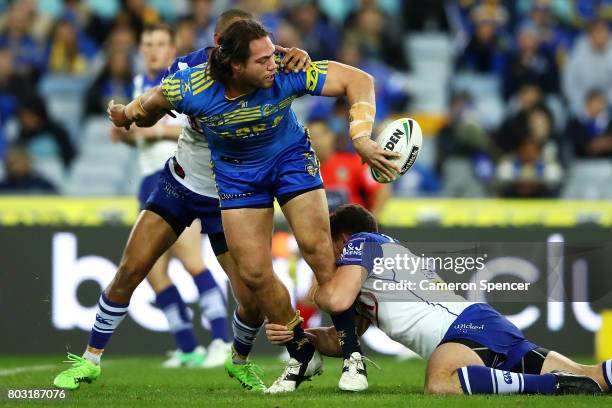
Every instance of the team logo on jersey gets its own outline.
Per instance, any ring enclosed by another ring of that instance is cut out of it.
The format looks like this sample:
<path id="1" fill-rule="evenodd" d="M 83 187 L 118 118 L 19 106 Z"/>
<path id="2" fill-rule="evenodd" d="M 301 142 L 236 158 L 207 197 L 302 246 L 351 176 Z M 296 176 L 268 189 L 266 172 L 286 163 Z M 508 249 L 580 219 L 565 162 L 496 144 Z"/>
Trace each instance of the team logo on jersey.
<path id="1" fill-rule="evenodd" d="M 319 162 L 317 158 L 311 153 L 304 153 L 304 156 L 307 161 L 305 168 L 308 173 L 309 174 L 314 177 L 316 177 L 319 172 Z"/>
<path id="2" fill-rule="evenodd" d="M 244 101 L 239 101 L 238 104 L 241 108 L 246 108 L 248 105 L 248 101 L 246 100 L 242 100 Z"/>
<path id="3" fill-rule="evenodd" d="M 344 246 L 342 254 L 342 259 L 352 258 L 357 257 L 361 257 L 363 252 L 364 242 L 364 238 L 353 240 L 349 242 Z"/>

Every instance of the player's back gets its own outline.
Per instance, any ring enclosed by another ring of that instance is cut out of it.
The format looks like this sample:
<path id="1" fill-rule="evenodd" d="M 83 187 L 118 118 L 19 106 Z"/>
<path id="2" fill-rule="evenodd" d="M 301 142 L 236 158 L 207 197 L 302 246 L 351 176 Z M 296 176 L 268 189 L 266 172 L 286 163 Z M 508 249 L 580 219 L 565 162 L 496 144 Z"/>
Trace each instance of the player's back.
<path id="1" fill-rule="evenodd" d="M 452 291 L 439 291 L 423 290 L 419 282 L 442 282 L 436 272 L 428 268 L 423 259 L 415 255 L 398 241 L 388 236 L 378 233 L 361 233 L 351 236 L 344 249 L 340 264 L 347 264 L 347 260 L 353 264 L 360 264 L 367 270 L 367 275 L 362 285 L 359 301 L 359 311 L 394 340 L 403 344 L 424 358 L 428 358 L 453 322 L 463 310 L 471 304 Z"/>

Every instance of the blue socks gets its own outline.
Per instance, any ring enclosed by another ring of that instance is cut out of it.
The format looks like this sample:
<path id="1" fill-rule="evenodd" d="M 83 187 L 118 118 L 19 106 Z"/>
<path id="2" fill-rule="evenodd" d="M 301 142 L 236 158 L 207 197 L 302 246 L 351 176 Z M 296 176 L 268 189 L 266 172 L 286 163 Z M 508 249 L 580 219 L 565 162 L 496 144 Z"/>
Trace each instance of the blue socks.
<path id="1" fill-rule="evenodd" d="M 457 370 L 461 387 L 464 393 L 469 395 L 478 394 L 554 394 L 556 383 L 556 377 L 552 374 L 535 375 L 529 374 L 522 374 L 499 370 L 481 366 L 472 365 L 461 368 Z"/>
<path id="2" fill-rule="evenodd" d="M 199 293 L 199 302 L 203 315 L 210 321 L 213 340 L 218 339 L 228 342 L 229 338 L 227 320 L 227 308 L 221 291 L 209 270 L 205 269 L 202 273 L 193 278 Z"/>
<path id="3" fill-rule="evenodd" d="M 98 349 L 104 349 L 114 331 L 125 317 L 126 316 L 129 304 L 123 304 L 115 303 L 107 299 L 106 295 L 103 292 L 99 300 L 94 324 L 90 333 L 89 346 Z"/>
<path id="4" fill-rule="evenodd" d="M 196 339 L 188 309 L 176 287 L 177 286 L 171 285 L 156 295 L 156 303 L 159 308 L 162 309 L 168 321 L 170 329 L 174 336 L 176 343 L 181 351 L 187 353 L 191 352 L 197 347 L 198 343 Z"/>
<path id="5" fill-rule="evenodd" d="M 252 349 L 255 340 L 260 329 L 263 325 L 263 321 L 259 326 L 252 326 L 243 321 L 239 316 L 236 309 L 233 315 L 232 325 L 234 337 L 233 342 L 233 347 L 236 352 L 242 356 L 248 356 Z"/>

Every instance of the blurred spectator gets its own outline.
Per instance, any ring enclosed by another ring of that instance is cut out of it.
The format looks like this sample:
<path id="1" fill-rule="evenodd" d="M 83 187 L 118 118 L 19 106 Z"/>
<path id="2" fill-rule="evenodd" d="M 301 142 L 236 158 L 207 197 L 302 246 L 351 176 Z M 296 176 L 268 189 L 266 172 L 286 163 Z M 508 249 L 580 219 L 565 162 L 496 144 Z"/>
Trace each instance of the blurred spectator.
<path id="1" fill-rule="evenodd" d="M 358 43 L 366 59 L 371 60 L 378 60 L 395 69 L 405 71 L 409 70 L 409 64 L 404 51 L 403 37 L 400 29 L 393 26 L 397 26 L 393 17 L 384 15 L 374 4 L 369 7 L 362 7 L 354 17 L 349 17 L 346 24 L 345 39 L 349 38 L 354 42 Z"/>
<path id="2" fill-rule="evenodd" d="M 559 23 L 559 21 L 564 21 L 566 25 L 574 20 L 572 4 L 566 0 L 528 0 L 531 4 L 523 7 L 528 9 L 525 20 L 534 26 L 542 51 L 546 52 L 554 57 L 557 63 L 561 65 L 564 63 L 565 57 L 573 39 L 570 30 Z"/>
<path id="3" fill-rule="evenodd" d="M 314 0 L 295 0 L 293 6 L 289 10 L 289 20 L 296 28 L 301 38 L 304 49 L 308 51 L 312 60 L 336 59 L 340 44 L 340 33 L 327 22 L 324 16 L 320 11 Z"/>
<path id="4" fill-rule="evenodd" d="M 520 138 L 527 135 L 527 131 L 525 130 L 528 125 L 528 113 L 533 109 L 540 105 L 544 105 L 542 91 L 537 82 L 526 81 L 519 89 L 517 93 L 507 106 L 507 115 L 502 123 L 496 133 L 496 143 L 499 148 L 506 152 L 514 151 L 524 140 Z"/>
<path id="5" fill-rule="evenodd" d="M 524 137 L 516 152 L 501 159 L 497 169 L 497 176 L 500 187 L 500 196 L 510 198 L 536 198 L 553 197 L 557 195 L 563 172 L 561 167 L 554 157 L 546 157 L 544 145 L 529 137 Z"/>
<path id="6" fill-rule="evenodd" d="M 89 59 L 95 53 L 98 44 L 102 44 L 112 29 L 114 22 L 111 18 L 104 18 L 91 9 L 92 2 L 84 2 L 80 0 L 63 0 L 64 7 L 59 18 L 68 21 L 73 24 L 78 35 L 79 45 Z M 111 0 L 105 3 L 114 3 Z"/>
<path id="7" fill-rule="evenodd" d="M 159 14 L 155 8 L 148 4 L 146 0 L 122 0 L 122 6 L 121 11 L 117 17 L 116 21 L 117 25 L 126 25 L 133 29 L 136 33 L 137 37 L 139 37 L 145 25 L 153 24 L 159 21 Z"/>
<path id="8" fill-rule="evenodd" d="M 361 158 L 356 153 L 336 151 L 336 136 L 329 128 L 326 122 L 322 120 L 318 120 L 309 122 L 308 129 L 313 136 L 312 141 L 313 147 L 320 162 L 320 169 L 323 180 L 329 206 L 331 212 L 340 205 L 348 203 L 357 203 L 363 205 L 371 211 L 374 215 L 378 215 L 391 194 L 390 187 L 376 182 L 371 176 L 369 167 L 361 162 Z"/>
<path id="9" fill-rule="evenodd" d="M 581 114 L 584 110 L 584 104 L 586 96 L 589 90 L 599 88 L 605 93 L 608 102 L 612 102 L 612 45 L 609 40 L 609 32 L 607 24 L 603 21 L 597 20 L 590 25 L 587 38 L 582 38 L 576 45 L 570 56 L 563 73 L 563 85 L 565 96 L 574 114 Z"/>
<path id="10" fill-rule="evenodd" d="M 192 0 L 193 13 L 193 20 L 195 25 L 196 35 L 196 48 L 204 48 L 209 46 L 213 46 L 213 38 L 215 23 L 213 16 L 213 0 Z M 183 55 L 182 53 L 177 55 Z"/>
<path id="11" fill-rule="evenodd" d="M 447 19 L 447 14 L 445 8 L 446 0 L 430 0 L 426 1 L 418 0 L 402 0 L 405 27 L 410 31 L 420 31 L 429 30 L 448 31 L 449 26 Z"/>
<path id="12" fill-rule="evenodd" d="M 35 89 L 28 77 L 22 74 L 15 72 L 12 53 L 8 48 L 0 48 L 0 127 L 2 127 L 7 123 L 5 122 L 16 114 L 19 103 L 19 99 L 35 93 Z"/>
<path id="13" fill-rule="evenodd" d="M 26 149 L 16 145 L 8 148 L 4 163 L 5 169 L 5 178 L 0 181 L 0 194 L 15 193 L 21 194 L 28 193 L 34 194 L 39 193 L 49 194 L 57 192 L 54 185 L 33 170 L 30 157 Z"/>
<path id="14" fill-rule="evenodd" d="M 185 18 L 177 23 L 176 30 L 176 39 L 177 55 L 180 56 L 186 55 L 196 50 L 198 46 L 196 40 L 197 36 L 195 22 L 190 18 Z"/>
<path id="15" fill-rule="evenodd" d="M 89 56 L 87 53 L 93 50 L 86 51 L 82 46 L 82 42 L 77 35 L 77 31 L 73 24 L 66 20 L 59 20 L 56 24 L 53 30 L 51 40 L 48 47 L 47 66 L 49 72 L 58 74 L 79 75 L 83 75 L 87 72 L 89 64 L 88 58 L 93 56 L 92 52 Z"/>
<path id="16" fill-rule="evenodd" d="M 587 94 L 584 111 L 579 115 L 575 116 L 568 124 L 566 134 L 567 139 L 573 142 L 575 156 L 580 158 L 591 157 L 612 157 L 612 122 L 609 117 L 608 109 L 608 105 L 605 94 L 600 90 L 594 89 Z"/>
<path id="17" fill-rule="evenodd" d="M 456 65 L 459 70 L 473 71 L 481 73 L 487 73 L 502 74 L 504 66 L 504 54 L 507 47 L 502 37 L 503 26 L 507 20 L 507 15 L 504 9 L 495 2 L 486 2 L 472 11 L 471 16 L 474 26 L 474 30 L 465 49 L 458 59 Z"/>
<path id="18" fill-rule="evenodd" d="M 117 103 L 127 103 L 132 99 L 133 87 L 132 79 L 133 75 L 130 62 L 130 54 L 123 50 L 114 50 L 109 53 L 107 62 L 105 67 L 101 73 L 87 91 L 85 113 L 86 116 L 101 114 L 105 114 L 108 101 L 113 100 Z"/>
<path id="19" fill-rule="evenodd" d="M 21 144 L 25 145 L 36 138 L 43 137 L 51 137 L 55 142 L 65 167 L 69 167 L 76 155 L 76 150 L 71 140 L 67 131 L 60 125 L 49 117 L 44 101 L 38 97 L 32 97 L 28 99 L 21 100 L 18 109 L 19 129 L 18 140 Z"/>
<path id="20" fill-rule="evenodd" d="M 28 8 L 23 6 L 20 2 L 15 2 L 9 9 L 6 19 L 4 28 L 0 34 L 0 47 L 9 48 L 12 52 L 14 59 L 14 67 L 16 71 L 32 75 L 40 68 L 41 58 L 40 49 L 29 31 L 32 26 L 31 16 Z"/>
<path id="21" fill-rule="evenodd" d="M 472 95 L 464 91 L 462 91 L 454 94 L 451 98 L 449 110 L 449 123 L 440 130 L 437 137 L 437 171 L 441 173 L 443 163 L 450 157 L 458 157 L 472 160 L 478 158 L 482 155 L 490 156 L 495 153 L 494 145 L 490 137 L 482 127 L 477 119 Z"/>
<path id="22" fill-rule="evenodd" d="M 503 79 L 503 96 L 508 99 L 515 95 L 522 86 L 527 83 L 535 83 L 539 84 L 543 92 L 549 94 L 556 94 L 560 92 L 559 85 L 559 78 L 556 64 L 552 55 L 540 49 L 538 36 L 534 26 L 530 24 L 526 24 L 521 27 L 518 35 L 516 52 L 511 55 L 507 58 L 507 64 Z"/>

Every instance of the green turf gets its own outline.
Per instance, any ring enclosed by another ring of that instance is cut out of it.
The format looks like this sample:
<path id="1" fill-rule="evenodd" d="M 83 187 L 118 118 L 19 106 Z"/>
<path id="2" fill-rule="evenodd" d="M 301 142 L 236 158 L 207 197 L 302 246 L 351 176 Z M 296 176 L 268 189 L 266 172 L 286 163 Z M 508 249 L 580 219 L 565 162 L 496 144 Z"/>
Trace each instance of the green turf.
<path id="1" fill-rule="evenodd" d="M 540 396 L 428 396 L 421 394 L 424 375 L 424 363 L 420 361 L 399 362 L 391 358 L 376 357 L 375 361 L 382 367 L 382 372 L 370 367 L 370 388 L 367 393 L 355 394 L 343 393 L 336 389 L 340 370 L 340 359 L 325 359 L 325 373 L 312 381 L 303 384 L 297 392 L 288 395 L 274 396 L 247 393 L 220 368 L 208 370 L 194 369 L 164 369 L 160 366 L 162 358 L 145 357 L 135 358 L 109 358 L 104 360 L 101 378 L 91 384 L 83 384 L 79 390 L 70 392 L 68 400 L 53 405 L 102 407 L 111 406 L 153 406 L 247 407 L 347 407 L 356 408 L 365 406 L 388 407 L 543 407 L 591 407 L 612 406 L 612 394 L 599 397 L 575 396 L 552 397 Z M 17 357 L 0 356 L 0 388 L 5 395 L 7 388 L 19 389 L 52 388 L 52 378 L 64 367 L 61 363 L 62 357 Z M 272 358 L 255 358 L 265 370 L 265 382 L 269 385 L 281 371 L 282 363 Z M 52 365 L 38 370 L 7 375 L 8 370 L 18 367 Z M 3 394 L 0 398 L 0 405 L 8 401 Z M 38 401 L 35 406 L 42 406 L 50 404 Z"/>

